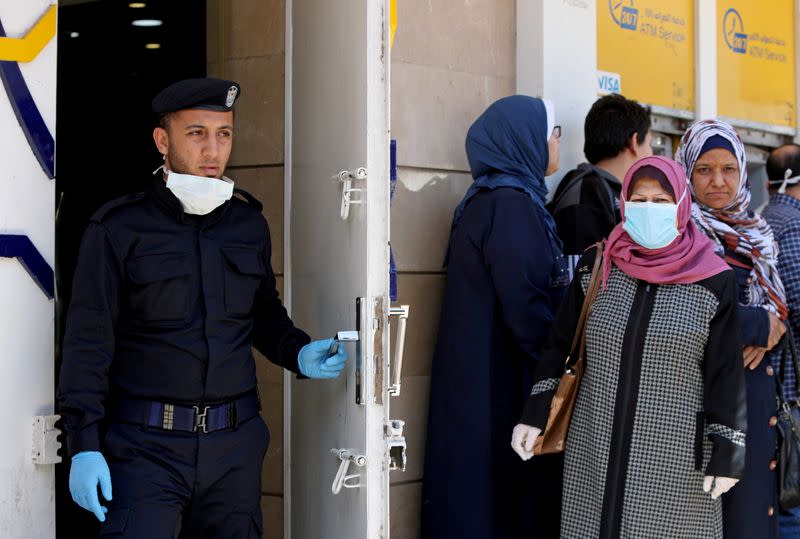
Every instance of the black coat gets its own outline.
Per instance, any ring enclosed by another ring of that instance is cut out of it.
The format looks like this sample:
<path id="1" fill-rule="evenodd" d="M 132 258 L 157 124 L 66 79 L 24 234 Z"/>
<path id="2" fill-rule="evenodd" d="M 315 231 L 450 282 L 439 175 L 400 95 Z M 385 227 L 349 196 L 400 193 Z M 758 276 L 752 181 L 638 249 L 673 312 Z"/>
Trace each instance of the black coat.
<path id="1" fill-rule="evenodd" d="M 296 372 L 298 351 L 310 341 L 306 334 L 295 328 L 280 300 L 270 263 L 271 245 L 269 230 L 257 201 L 241 191 L 247 202 L 235 197 L 204 217 L 185 214 L 179 201 L 158 177 L 147 193 L 131 195 L 108 203 L 94 214 L 82 241 L 66 326 L 58 400 L 67 433 L 69 454 L 100 450 L 100 431 L 111 399 L 121 396 L 190 405 L 204 405 L 227 400 L 257 388 L 252 345 L 277 364 Z"/>
<path id="2" fill-rule="evenodd" d="M 563 243 L 565 255 L 580 255 L 590 246 L 608 236 L 613 228 L 621 221 L 620 212 L 620 202 L 621 182 L 605 170 L 587 163 L 582 163 L 575 169 L 569 172 L 561 181 L 548 208 L 553 215 L 559 236 Z"/>
<path id="3" fill-rule="evenodd" d="M 537 361 L 564 289 L 551 287 L 554 258 L 545 230 L 544 213 L 525 192 L 506 187 L 478 193 L 468 203 L 452 240 L 444 299 L 432 371 L 430 405 L 423 489 L 422 536 L 428 538 L 486 539 L 522 537 L 543 517 L 530 499 L 532 462 L 522 462 L 510 447 L 511 434 L 531 386 L 532 368 Z M 546 493 L 555 500 L 557 513 L 559 491 Z"/>

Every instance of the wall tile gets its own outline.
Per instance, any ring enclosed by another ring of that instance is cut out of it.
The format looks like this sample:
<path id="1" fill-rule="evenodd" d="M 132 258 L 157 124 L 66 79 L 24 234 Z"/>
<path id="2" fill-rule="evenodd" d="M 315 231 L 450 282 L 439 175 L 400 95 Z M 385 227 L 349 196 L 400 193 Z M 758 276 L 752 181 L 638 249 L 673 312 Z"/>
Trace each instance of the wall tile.
<path id="1" fill-rule="evenodd" d="M 410 306 L 410 313 L 407 325 L 403 365 L 403 376 L 429 376 L 431 364 L 435 348 L 445 282 L 445 276 L 441 274 L 399 274 L 398 279 L 398 304 L 406 304 Z M 390 350 L 394 350 L 395 343 L 393 338 Z M 393 325 L 393 335 L 396 334 L 396 326 Z"/>
<path id="2" fill-rule="evenodd" d="M 396 263 L 399 271 L 422 272 L 443 272 L 442 266 L 450 234 L 453 211 L 458 204 L 473 181 L 470 174 L 440 172 L 400 167 L 398 171 L 398 181 L 391 209 L 391 241 Z"/>
<path id="3" fill-rule="evenodd" d="M 420 536 L 421 502 L 422 487 L 421 482 L 392 486 L 390 496 L 390 535 L 392 539 L 418 539 Z"/>
<path id="4" fill-rule="evenodd" d="M 398 139 L 398 161 L 400 165 L 436 169 L 469 171 L 464 148 L 464 141 L 468 127 L 492 102 L 501 97 L 513 94 L 515 90 L 513 79 L 451 71 L 441 68 L 424 66 L 392 61 L 392 100 L 391 107 L 392 137 Z"/>
<path id="5" fill-rule="evenodd" d="M 275 54 L 283 54 L 285 49 L 285 8 L 283 0 L 232 0 L 227 3 L 227 16 L 229 24 L 225 49 L 228 58 L 245 58 Z"/>
<path id="6" fill-rule="evenodd" d="M 284 159 L 284 54 L 277 54 L 267 56 L 228 60 L 221 74 L 240 83 L 243 91 L 236 105 L 236 123 L 234 148 L 230 161 L 231 165 L 247 166 L 270 164 L 282 164 Z"/>
<path id="7" fill-rule="evenodd" d="M 404 0 L 398 3 L 398 25 L 392 52 L 393 61 L 436 67 L 449 70 L 510 78 L 514 78 L 516 53 L 516 2 L 512 0 L 474 0 L 467 2 L 419 0 Z"/>
<path id="8" fill-rule="evenodd" d="M 270 431 L 270 443 L 264 461 L 262 471 L 262 493 L 273 495 L 283 494 L 283 384 L 259 383 L 259 390 L 262 406 L 262 416 Z"/>
<path id="9" fill-rule="evenodd" d="M 262 496 L 261 502 L 261 506 L 264 529 L 263 537 L 266 539 L 282 539 L 284 536 L 283 519 L 283 505 L 284 501 L 282 496 Z"/>
<path id="10" fill-rule="evenodd" d="M 272 243 L 272 261 L 273 271 L 277 274 L 283 274 L 284 268 L 284 167 L 262 167 L 260 168 L 241 168 L 229 169 L 225 174 L 235 181 L 236 186 L 245 190 L 257 198 L 264 206 L 263 213 L 269 224 Z"/>

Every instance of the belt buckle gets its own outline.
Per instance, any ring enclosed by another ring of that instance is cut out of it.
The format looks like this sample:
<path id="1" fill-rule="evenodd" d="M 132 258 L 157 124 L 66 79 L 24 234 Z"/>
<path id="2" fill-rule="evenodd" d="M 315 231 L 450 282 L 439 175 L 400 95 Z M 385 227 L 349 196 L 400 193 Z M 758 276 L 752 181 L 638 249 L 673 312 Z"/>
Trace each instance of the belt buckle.
<path id="1" fill-rule="evenodd" d="M 202 412 L 200 411 L 200 407 L 195 405 L 193 408 L 195 412 L 194 428 L 192 432 L 197 432 L 198 428 L 202 428 L 202 433 L 208 433 L 206 420 L 207 416 L 210 406 L 207 405 L 203 407 Z"/>

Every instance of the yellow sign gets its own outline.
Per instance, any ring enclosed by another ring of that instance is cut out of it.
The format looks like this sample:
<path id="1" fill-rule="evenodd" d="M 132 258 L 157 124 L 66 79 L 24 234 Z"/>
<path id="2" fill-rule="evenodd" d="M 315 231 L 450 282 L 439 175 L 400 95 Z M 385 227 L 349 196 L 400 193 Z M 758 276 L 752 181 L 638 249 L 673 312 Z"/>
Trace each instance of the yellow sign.
<path id="1" fill-rule="evenodd" d="M 393 44 L 394 39 L 397 27 L 397 9 L 396 0 L 390 0 L 390 49 Z"/>
<path id="2" fill-rule="evenodd" d="M 796 123 L 795 23 L 794 0 L 773 0 L 762 2 L 755 2 L 751 0 L 717 0 L 718 98 L 718 114 L 727 118 L 743 120 L 784 127 L 794 127 Z"/>
<path id="3" fill-rule="evenodd" d="M 18 38 L 0 37 L 0 60 L 23 62 L 30 62 L 36 57 L 55 34 L 56 30 L 56 13 L 57 9 L 56 5 L 52 5 L 48 9 L 29 31 L 24 38 Z"/>
<path id="4" fill-rule="evenodd" d="M 660 0 L 599 0 L 597 4 L 598 93 L 618 93 L 647 104 L 685 111 L 693 111 L 695 99 L 694 84 L 694 39 L 693 0 L 674 0 L 667 2 Z"/>

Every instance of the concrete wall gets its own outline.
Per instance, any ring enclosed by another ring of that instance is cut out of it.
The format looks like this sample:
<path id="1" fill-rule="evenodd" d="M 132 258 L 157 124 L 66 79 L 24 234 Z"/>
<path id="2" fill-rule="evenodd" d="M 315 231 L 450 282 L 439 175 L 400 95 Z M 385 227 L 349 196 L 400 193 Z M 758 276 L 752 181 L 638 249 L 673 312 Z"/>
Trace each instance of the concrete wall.
<path id="1" fill-rule="evenodd" d="M 391 237 L 399 272 L 399 303 L 410 304 L 412 310 L 408 325 L 402 389 L 401 396 L 391 399 L 391 418 L 406 420 L 408 467 L 405 473 L 393 472 L 391 478 L 391 539 L 406 539 L 419 537 L 420 503 L 431 362 L 435 343 L 444 282 L 442 263 L 448 238 L 453 210 L 472 181 L 464 150 L 464 139 L 469 125 L 495 99 L 515 93 L 516 4 L 514 0 L 436 0 L 404 0 L 398 3 L 398 26 L 392 53 L 391 121 L 392 135 L 398 142 L 399 179 L 392 208 Z"/>
<path id="2" fill-rule="evenodd" d="M 236 107 L 234 148 L 226 174 L 239 186 L 257 197 L 264 204 L 264 214 L 270 226 L 273 247 L 272 264 L 278 279 L 278 291 L 283 292 L 284 256 L 283 242 L 284 232 L 283 166 L 284 162 L 284 117 L 285 7 L 284 0 L 207 0 L 207 44 L 208 76 L 233 79 L 241 84 L 242 93 Z M 283 538 L 283 375 L 281 370 L 254 351 L 256 356 L 258 382 L 262 403 L 262 414 L 271 432 L 271 441 L 264 463 L 262 482 L 262 505 L 265 538 Z"/>

